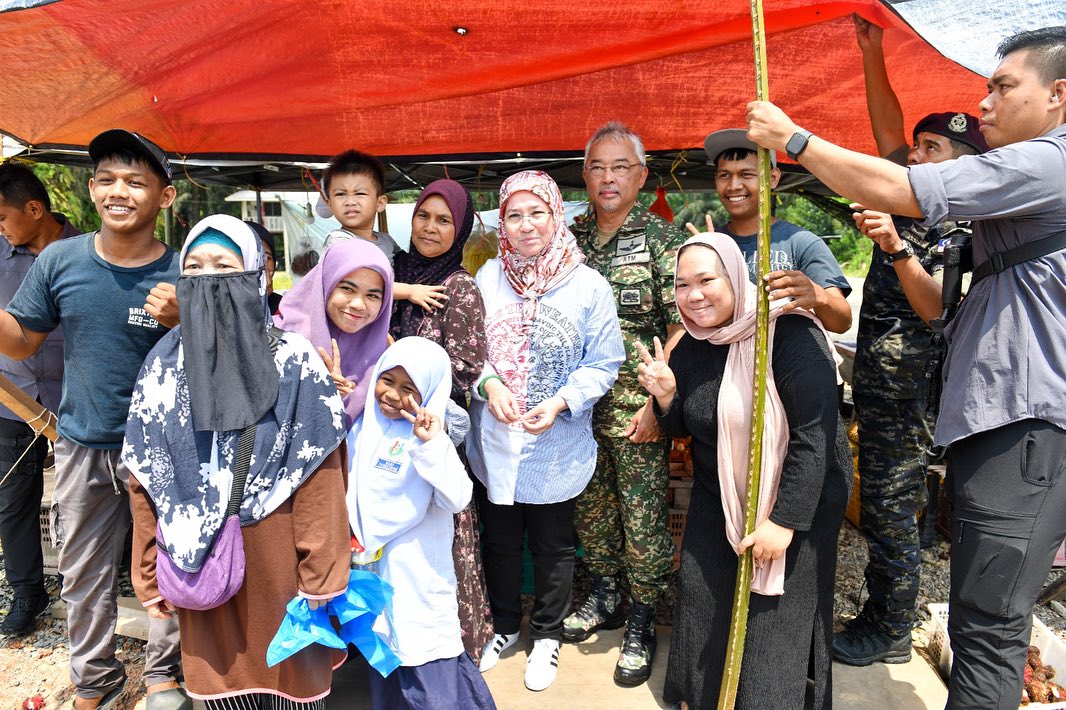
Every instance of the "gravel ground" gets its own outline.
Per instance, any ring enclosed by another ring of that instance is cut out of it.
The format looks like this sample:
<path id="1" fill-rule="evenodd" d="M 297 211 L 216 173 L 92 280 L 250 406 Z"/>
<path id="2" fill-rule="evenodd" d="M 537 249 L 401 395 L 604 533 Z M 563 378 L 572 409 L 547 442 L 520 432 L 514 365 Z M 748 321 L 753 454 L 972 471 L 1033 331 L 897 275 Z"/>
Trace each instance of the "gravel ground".
<path id="1" fill-rule="evenodd" d="M 46 616 L 37 621 L 37 631 L 25 637 L 14 639 L 0 637 L 0 709 L 21 708 L 24 700 L 40 694 L 48 708 L 56 708 L 69 703 L 73 692 L 68 680 L 69 652 L 64 621 Z M 840 533 L 836 587 L 836 609 L 839 621 L 853 617 L 861 607 L 863 599 L 863 572 L 867 558 L 866 545 L 858 530 L 846 522 Z M 948 543 L 941 539 L 935 547 L 922 551 L 922 576 L 919 600 L 921 624 L 913 636 L 920 653 L 926 647 L 932 624 L 925 604 L 948 601 Z M 129 679 L 123 707 L 132 708 L 143 695 L 140 677 L 143 666 L 144 642 L 119 637 L 117 656 L 125 662 Z M 1066 609 L 1060 605 L 1057 610 L 1049 606 L 1038 606 L 1036 615 L 1066 642 Z M 670 624 L 675 592 L 672 588 L 657 608 L 657 623 Z M 579 561 L 575 582 L 575 599 L 580 600 L 588 593 L 588 575 Z M 0 610 L 6 611 L 11 601 L 11 591 L 6 584 L 0 567 Z M 58 583 L 56 577 L 46 577 L 46 584 L 54 602 L 58 597 Z M 127 575 L 119 582 L 122 595 L 133 596 Z M 1049 581 L 1060 572 L 1056 569 L 1049 577 Z"/>
<path id="2" fill-rule="evenodd" d="M 36 630 L 31 634 L 18 638 L 0 637 L 0 710 L 22 708 L 24 701 L 38 695 L 44 700 L 46 710 L 70 705 L 73 689 L 69 682 L 69 651 L 65 620 L 46 615 L 37 620 Z M 117 642 L 116 656 L 125 664 L 128 678 L 122 708 L 131 708 L 145 695 L 140 676 L 143 670 L 144 642 L 119 636 Z M 5 613 L 10 606 L 12 594 L 0 566 L 0 613 Z M 58 601 L 58 577 L 45 576 L 46 588 L 53 602 Z M 127 574 L 120 580 L 119 593 L 126 596 L 134 595 Z"/>
<path id="3" fill-rule="evenodd" d="M 835 607 L 838 621 L 853 618 L 861 608 L 865 597 L 863 572 L 868 559 L 867 549 L 861 533 L 846 520 L 839 539 L 835 600 Z M 919 594 L 919 611 L 921 623 L 914 635 L 916 645 L 925 646 L 931 633 L 932 621 L 926 607 L 928 603 L 947 603 L 949 591 L 949 543 L 941 537 L 934 547 L 922 551 L 922 564 Z M 1038 605 L 1035 611 L 1037 616 L 1066 643 L 1066 608 L 1059 604 L 1057 609 L 1047 605 Z M 1063 570 L 1055 569 L 1048 576 L 1048 583 L 1055 579 Z"/>

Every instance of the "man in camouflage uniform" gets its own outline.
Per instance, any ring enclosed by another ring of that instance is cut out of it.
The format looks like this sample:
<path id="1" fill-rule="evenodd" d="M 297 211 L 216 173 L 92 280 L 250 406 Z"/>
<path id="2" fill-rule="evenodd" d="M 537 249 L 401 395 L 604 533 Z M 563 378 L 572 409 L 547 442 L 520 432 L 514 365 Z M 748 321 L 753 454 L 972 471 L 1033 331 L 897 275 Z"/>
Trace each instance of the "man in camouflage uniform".
<path id="1" fill-rule="evenodd" d="M 596 405 L 592 422 L 598 449 L 596 472 L 577 502 L 575 523 L 593 581 L 590 598 L 564 621 L 563 639 L 574 643 L 585 639 L 598 629 L 616 629 L 626 622 L 626 632 L 613 678 L 622 685 L 640 685 L 649 677 L 655 645 L 653 605 L 665 589 L 673 564 L 674 546 L 668 527 L 669 441 L 659 430 L 645 391 L 638 384 L 635 343 L 679 338 L 683 331 L 674 303 L 674 273 L 676 253 L 684 239 L 680 231 L 637 203 L 637 196 L 648 175 L 641 138 L 617 122 L 609 122 L 597 131 L 586 146 L 584 173 L 591 211 L 572 228 L 588 265 L 611 283 L 628 356 L 613 387 Z M 617 576 L 624 568 L 632 590 L 628 618 L 623 616 Z"/>
<path id="2" fill-rule="evenodd" d="M 861 527 L 868 544 L 869 560 L 865 573 L 869 595 L 860 614 L 833 638 L 833 654 L 836 661 L 863 666 L 873 662 L 902 663 L 911 658 L 911 630 L 917 619 L 920 559 L 918 514 L 927 501 L 925 453 L 931 445 L 934 419 L 928 412 L 928 374 L 942 355 L 935 335 L 907 300 L 897 270 L 915 267 L 906 261 L 917 261 L 927 274 L 939 268 L 938 240 L 969 230 L 965 225 L 943 224 L 928 230 L 909 218 L 883 216 L 881 230 L 871 233 L 874 212 L 865 211 L 863 231 L 875 239 L 871 267 L 865 281 L 857 335 L 857 347 L 852 388 L 858 418 Z M 856 17 L 857 34 L 864 57 L 868 103 L 876 142 L 883 157 L 906 164 L 935 163 L 988 150 L 975 117 L 960 113 L 930 114 L 915 125 L 910 148 L 902 131 L 902 115 L 885 73 L 880 29 Z"/>

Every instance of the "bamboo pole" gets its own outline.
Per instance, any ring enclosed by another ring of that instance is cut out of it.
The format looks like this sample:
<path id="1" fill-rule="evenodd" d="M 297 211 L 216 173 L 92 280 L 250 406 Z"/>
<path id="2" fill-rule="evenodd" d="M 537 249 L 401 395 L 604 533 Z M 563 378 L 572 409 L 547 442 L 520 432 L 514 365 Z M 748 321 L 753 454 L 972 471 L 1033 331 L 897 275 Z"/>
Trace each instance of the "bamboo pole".
<path id="1" fill-rule="evenodd" d="M 54 442 L 58 436 L 55 425 L 57 421 L 55 414 L 48 410 L 28 395 L 4 375 L 0 374 L 0 403 L 6 407 L 29 424 L 33 429 Z"/>
<path id="2" fill-rule="evenodd" d="M 769 150 L 758 147 L 759 206 L 759 226 L 757 240 L 757 299 L 753 385 L 753 406 L 749 447 L 749 461 L 746 491 L 744 536 L 749 535 L 754 529 L 758 503 L 762 456 L 762 439 L 765 409 L 769 307 L 768 294 L 763 285 L 763 276 L 770 271 L 770 232 L 771 168 Z M 718 703 L 719 710 L 732 710 L 736 702 L 745 644 L 753 567 L 752 552 L 750 547 L 738 560 L 734 598 L 726 658 Z M 750 0 L 755 65 L 756 99 L 762 101 L 769 100 L 764 22 L 761 0 Z"/>

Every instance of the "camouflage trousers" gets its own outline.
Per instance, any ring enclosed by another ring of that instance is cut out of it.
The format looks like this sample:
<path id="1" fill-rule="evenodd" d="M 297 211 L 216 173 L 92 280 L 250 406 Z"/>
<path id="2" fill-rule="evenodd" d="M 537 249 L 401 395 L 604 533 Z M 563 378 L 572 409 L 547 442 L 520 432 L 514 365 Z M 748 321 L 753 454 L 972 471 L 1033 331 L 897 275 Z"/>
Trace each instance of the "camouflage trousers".
<path id="1" fill-rule="evenodd" d="M 627 573 L 634 601 L 645 604 L 653 604 L 666 588 L 673 567 L 674 545 L 668 526 L 668 439 L 646 444 L 635 444 L 620 436 L 610 436 L 595 432 L 598 449 L 596 469 L 591 480 L 576 502 L 575 524 L 584 553 L 584 559 L 591 573 L 602 575 L 616 575 L 624 568 Z"/>
<path id="2" fill-rule="evenodd" d="M 927 500 L 925 450 L 931 443 L 933 424 L 927 417 L 925 399 L 892 400 L 856 395 L 854 399 L 858 416 L 860 489 L 861 497 L 861 528 L 868 543 L 869 559 L 865 572 L 869 596 L 862 613 L 894 636 L 908 633 L 917 619 L 916 610 L 921 562 L 918 517 Z"/>

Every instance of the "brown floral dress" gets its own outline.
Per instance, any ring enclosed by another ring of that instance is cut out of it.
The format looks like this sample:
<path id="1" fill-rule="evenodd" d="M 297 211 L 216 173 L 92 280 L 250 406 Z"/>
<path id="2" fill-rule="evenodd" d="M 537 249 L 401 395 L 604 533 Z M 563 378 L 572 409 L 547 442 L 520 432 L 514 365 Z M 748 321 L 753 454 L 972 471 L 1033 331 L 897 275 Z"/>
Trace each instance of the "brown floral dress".
<path id="1" fill-rule="evenodd" d="M 448 297 L 445 307 L 425 317 L 415 334 L 438 343 L 448 352 L 451 359 L 453 380 L 452 399 L 467 409 L 467 394 L 479 379 L 486 357 L 483 300 L 474 280 L 466 271 L 457 271 L 442 282 Z M 455 516 L 455 532 L 453 540 L 453 558 L 455 566 L 460 623 L 465 648 L 476 664 L 480 662 L 483 649 L 493 637 L 494 630 L 488 599 L 480 548 L 479 527 L 474 501 Z"/>

